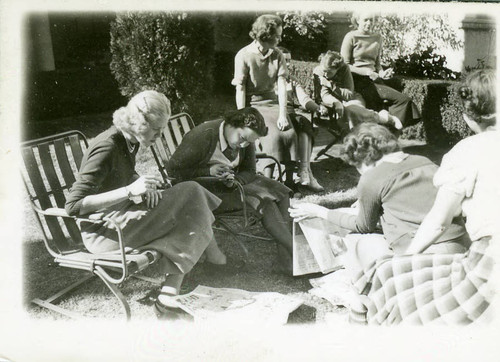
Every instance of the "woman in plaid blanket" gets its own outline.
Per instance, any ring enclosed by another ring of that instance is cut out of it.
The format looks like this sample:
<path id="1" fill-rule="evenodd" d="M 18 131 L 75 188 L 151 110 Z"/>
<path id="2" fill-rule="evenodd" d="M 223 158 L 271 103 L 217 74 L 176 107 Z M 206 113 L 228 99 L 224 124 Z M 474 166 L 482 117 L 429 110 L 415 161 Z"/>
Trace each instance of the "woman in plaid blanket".
<path id="1" fill-rule="evenodd" d="M 496 76 L 493 70 L 479 70 L 470 74 L 459 91 L 464 105 L 463 117 L 467 124 L 476 134 L 460 142 L 444 157 L 440 168 L 434 177 L 434 183 L 439 189 L 434 205 L 422 223 L 406 253 L 411 255 L 380 258 L 355 279 L 354 285 L 360 295 L 359 305 L 351 305 L 351 319 L 371 324 L 423 323 L 467 324 L 477 320 L 487 321 L 491 316 L 490 306 L 493 295 L 493 278 L 494 258 L 497 254 L 500 231 L 498 223 L 500 214 L 500 187 L 497 179 L 500 162 L 498 155 L 500 151 L 500 136 L 496 124 Z M 422 253 L 437 240 L 449 226 L 453 217 L 460 214 L 466 216 L 466 228 L 473 242 L 468 252 L 464 254 L 426 254 Z"/>

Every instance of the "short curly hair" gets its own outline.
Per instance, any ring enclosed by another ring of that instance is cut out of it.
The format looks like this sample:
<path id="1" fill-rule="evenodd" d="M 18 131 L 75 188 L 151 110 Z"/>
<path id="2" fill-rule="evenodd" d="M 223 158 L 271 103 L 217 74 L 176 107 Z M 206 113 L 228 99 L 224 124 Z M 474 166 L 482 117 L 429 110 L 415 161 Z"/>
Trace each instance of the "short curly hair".
<path id="1" fill-rule="evenodd" d="M 336 69 L 340 67 L 344 62 L 343 58 L 340 53 L 330 50 L 326 52 L 321 54 L 318 59 L 322 68 L 325 70 L 332 69 Z"/>
<path id="2" fill-rule="evenodd" d="M 260 112 L 256 108 L 250 107 L 246 107 L 235 111 L 230 111 L 226 113 L 223 117 L 225 122 L 233 127 L 238 128 L 248 127 L 257 133 L 261 137 L 267 136 L 268 129 L 265 123 L 264 118 Z"/>
<path id="3" fill-rule="evenodd" d="M 282 21 L 279 16 L 275 15 L 266 14 L 258 17 L 253 24 L 251 30 L 249 34 L 252 39 L 264 42 L 268 42 L 271 38 L 277 34 L 277 29 L 282 26 Z"/>
<path id="4" fill-rule="evenodd" d="M 341 154 L 341 158 L 347 163 L 358 168 L 363 164 L 370 165 L 381 159 L 384 155 L 401 150 L 396 137 L 396 136 L 385 127 L 376 123 L 370 122 L 364 122 L 353 128 L 351 132 L 344 138 L 343 147 Z"/>
<path id="5" fill-rule="evenodd" d="M 480 124 L 494 125 L 496 122 L 496 117 L 493 116 L 496 112 L 496 74 L 494 70 L 490 69 L 481 69 L 470 73 L 466 78 L 463 84 L 459 89 L 459 95 L 462 100 L 464 108 L 464 112 L 476 122 Z"/>
<path id="6" fill-rule="evenodd" d="M 126 106 L 120 108 L 113 113 L 113 124 L 121 131 L 136 133 L 141 131 L 151 123 L 155 123 L 164 119 L 169 119 L 171 115 L 171 104 L 167 97 L 163 94 L 153 90 L 145 90 L 132 97 Z"/>

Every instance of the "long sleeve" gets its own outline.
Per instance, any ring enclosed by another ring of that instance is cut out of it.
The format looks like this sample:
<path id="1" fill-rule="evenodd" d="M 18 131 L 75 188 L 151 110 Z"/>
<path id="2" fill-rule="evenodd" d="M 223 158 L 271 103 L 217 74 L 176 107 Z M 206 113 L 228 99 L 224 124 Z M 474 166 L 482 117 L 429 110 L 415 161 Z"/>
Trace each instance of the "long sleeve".
<path id="1" fill-rule="evenodd" d="M 328 213 L 328 220 L 333 223 L 341 227 L 360 233 L 369 233 L 374 231 L 382 213 L 382 202 L 374 181 L 364 177 L 361 177 L 358 187 L 359 207 L 358 215 L 351 215 L 335 210 L 330 210 Z"/>
<path id="2" fill-rule="evenodd" d="M 89 149 L 89 153 L 83 162 L 79 171 L 77 180 L 72 186 L 65 205 L 66 212 L 72 216 L 79 215 L 83 200 L 86 196 L 96 194 L 100 192 L 104 181 L 113 169 L 113 156 L 114 144 L 110 141 L 106 140 L 97 143 Z"/>
<path id="3" fill-rule="evenodd" d="M 206 129 L 195 127 L 192 131 L 188 132 L 184 137 L 182 141 L 170 159 L 168 166 L 168 170 L 172 177 L 180 179 L 175 181 L 187 180 L 197 177 L 210 176 L 210 168 L 207 163 L 215 148 L 213 144 L 215 138 L 213 133 L 218 131 L 213 128 Z"/>

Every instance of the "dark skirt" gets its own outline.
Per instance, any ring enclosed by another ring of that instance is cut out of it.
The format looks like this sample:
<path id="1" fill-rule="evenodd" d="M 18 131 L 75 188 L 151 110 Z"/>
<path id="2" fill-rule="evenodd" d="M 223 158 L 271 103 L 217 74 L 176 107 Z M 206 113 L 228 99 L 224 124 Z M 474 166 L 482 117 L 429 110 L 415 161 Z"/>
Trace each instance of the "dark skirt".
<path id="1" fill-rule="evenodd" d="M 269 200 L 277 202 L 290 197 L 291 190 L 289 188 L 278 182 L 260 175 L 256 175 L 255 179 L 250 183 L 243 185 L 246 197 L 247 205 L 258 211 L 262 208 L 264 200 Z M 242 209 L 242 203 L 239 191 L 235 188 L 228 188 L 218 181 L 204 181 L 200 183 L 206 188 L 219 197 L 222 201 L 219 207 L 214 212 L 215 214 L 223 212 L 237 211 Z"/>
<path id="2" fill-rule="evenodd" d="M 136 249 L 153 249 L 159 251 L 163 256 L 160 260 L 162 267 L 162 272 L 172 274 L 187 273 L 196 263 L 210 242 L 213 238 L 212 225 L 214 218 L 212 211 L 218 207 L 220 203 L 219 199 L 195 182 L 190 181 L 177 184 L 171 188 L 164 191 L 158 205 L 152 209 L 147 209 L 145 203 L 135 204 L 128 200 L 113 206 L 105 211 L 105 217 L 109 218 L 122 227 L 125 247 Z M 97 225 L 86 223 L 81 224 L 84 243 L 88 250 L 93 253 L 102 253 L 118 251 L 118 237 L 116 232 L 107 221 L 106 223 Z"/>
<path id="3" fill-rule="evenodd" d="M 268 132 L 267 136 L 260 138 L 260 142 L 258 150 L 276 158 L 279 161 L 285 163 L 291 161 L 297 161 L 298 153 L 297 147 L 298 143 L 297 135 L 292 123 L 290 124 L 291 128 L 285 131 L 278 130 L 277 123 L 279 115 L 279 104 L 273 100 L 263 100 L 261 101 L 252 101 L 251 106 L 257 109 L 263 116 L 265 123 L 268 128 Z M 265 167 L 273 163 L 271 160 L 259 160 L 259 166 Z"/>

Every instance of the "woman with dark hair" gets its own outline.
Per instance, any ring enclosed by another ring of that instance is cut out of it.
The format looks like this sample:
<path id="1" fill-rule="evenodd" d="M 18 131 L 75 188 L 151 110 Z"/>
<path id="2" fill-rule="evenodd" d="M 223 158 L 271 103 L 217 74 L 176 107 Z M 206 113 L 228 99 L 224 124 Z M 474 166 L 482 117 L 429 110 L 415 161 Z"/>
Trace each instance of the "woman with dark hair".
<path id="1" fill-rule="evenodd" d="M 388 103 L 388 110 L 391 115 L 397 118 L 404 127 L 418 122 L 421 117 L 419 110 L 409 97 L 384 84 L 384 80 L 390 79 L 393 75 L 393 70 L 390 68 L 383 70 L 381 64 L 382 38 L 380 34 L 372 33 L 373 15 L 366 13 L 354 13 L 351 19 L 353 25 L 356 29 L 346 34 L 343 40 L 341 48 L 341 54 L 351 71 L 353 78 L 355 90 L 362 95 L 366 103 L 367 108 L 379 111 L 384 108 L 384 101 Z"/>
<path id="2" fill-rule="evenodd" d="M 171 114 L 170 101 L 162 94 L 148 89 L 136 95 L 124 106 L 113 113 L 113 126 L 96 137 L 85 152 L 76 181 L 72 186 L 67 199 L 66 208 L 69 215 L 84 215 L 100 211 L 106 217 L 122 227 L 125 249 L 155 249 L 162 254 L 159 264 L 165 277 L 156 305 L 157 313 L 167 312 L 165 307 L 171 304 L 170 296 L 177 295 L 185 274 L 190 271 L 205 251 L 209 260 L 219 253 L 214 240 L 211 226 L 214 220 L 212 212 L 219 205 L 220 200 L 195 182 L 182 183 L 166 190 L 160 190 L 162 182 L 160 178 L 152 175 L 139 176 L 135 171 L 135 157 L 140 147 L 148 148 L 159 137 Z M 107 223 L 95 224 L 81 222 L 83 241 L 87 249 L 93 253 L 116 252 L 119 248 L 116 230 Z"/>
<path id="3" fill-rule="evenodd" d="M 242 206 L 239 192 L 235 187 L 235 182 L 241 184 L 245 192 L 248 205 L 261 213 L 263 226 L 278 243 L 278 254 L 281 270 L 289 272 L 291 268 L 292 242 L 290 219 L 288 213 L 290 189 L 276 181 L 256 174 L 255 141 L 267 134 L 267 128 L 264 120 L 258 109 L 247 107 L 239 110 L 230 112 L 221 119 L 207 122 L 196 127 L 185 135 L 181 143 L 169 161 L 168 168 L 170 175 L 175 178 L 177 182 L 204 176 L 213 176 L 218 180 L 206 181 L 201 181 L 202 185 L 221 198 L 223 202 L 215 212 L 240 210 Z"/>
<path id="4" fill-rule="evenodd" d="M 297 161 L 299 157 L 297 147 L 298 141 L 296 132 L 287 114 L 287 99 L 286 80 L 288 72 L 284 55 L 276 48 L 280 41 L 283 29 L 281 19 L 275 15 L 262 15 L 256 19 L 249 34 L 254 41 L 240 50 L 235 57 L 235 69 L 232 83 L 236 88 L 236 104 L 238 109 L 251 106 L 259 110 L 262 114 L 269 130 L 267 136 L 261 138 L 260 143 L 263 152 L 273 156 L 285 165 L 287 185 L 293 187 L 293 170 L 291 161 Z M 273 162 L 262 161 L 265 176 L 272 177 L 274 166 Z M 274 89 L 277 88 L 277 95 Z"/>
<path id="5" fill-rule="evenodd" d="M 342 158 L 348 163 L 356 167 L 361 176 L 357 187 L 358 201 L 357 215 L 344 209 L 331 210 L 315 204 L 296 204 L 291 211 L 291 216 L 295 218 L 320 217 L 354 233 L 347 238 L 348 256 L 349 261 L 347 267 L 353 276 L 369 265 L 377 258 L 384 255 L 400 255 L 405 253 L 422 221 L 432 206 L 437 192 L 431 181 L 438 167 L 425 157 L 407 154 L 401 151 L 396 138 L 386 127 L 373 123 L 362 123 L 354 128 L 344 139 Z M 470 242 L 463 226 L 463 222 L 459 216 L 446 233 L 442 235 L 434 246 L 426 251 L 430 253 L 456 253 L 465 251 Z M 374 234 L 380 221 L 383 235 Z"/>

